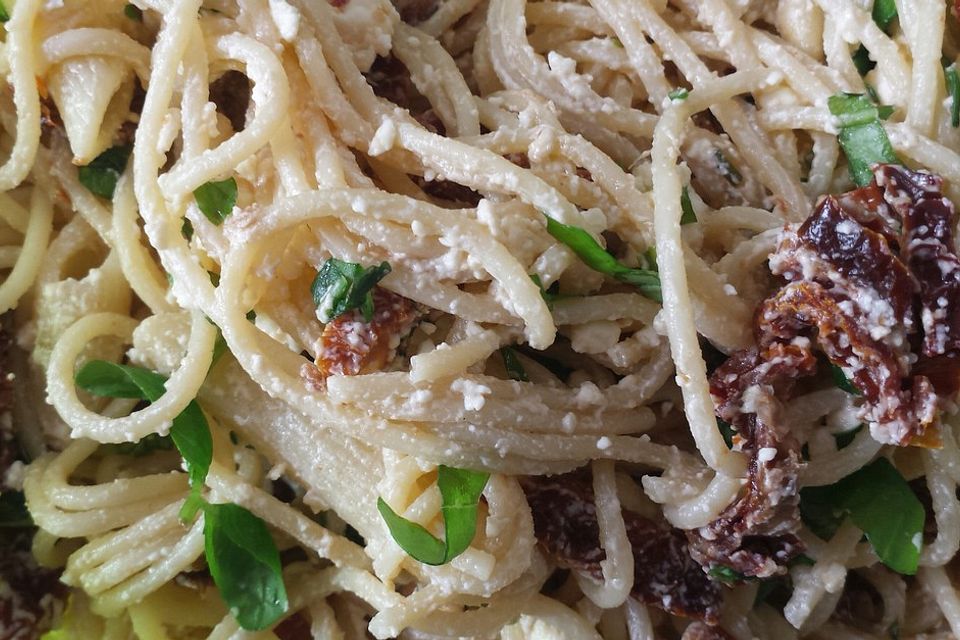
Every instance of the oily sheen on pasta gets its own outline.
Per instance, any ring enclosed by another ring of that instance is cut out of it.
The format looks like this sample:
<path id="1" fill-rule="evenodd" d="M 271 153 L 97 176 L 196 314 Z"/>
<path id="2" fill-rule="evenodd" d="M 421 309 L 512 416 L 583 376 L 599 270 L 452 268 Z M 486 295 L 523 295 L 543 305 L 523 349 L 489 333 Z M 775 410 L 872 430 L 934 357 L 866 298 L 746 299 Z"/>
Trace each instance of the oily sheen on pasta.
<path id="1" fill-rule="evenodd" d="M 960 637 L 960 517 L 956 398 L 960 383 L 960 262 L 954 244 L 960 188 L 960 28 L 955 3 L 927 0 L 135 0 L 1 0 L 0 49 L 0 312 L 4 312 L 0 489 L 12 505 L 21 493 L 32 522 L 8 525 L 33 547 L 32 583 L 0 567 L 0 638 L 215 639 L 390 638 L 828 639 Z"/>

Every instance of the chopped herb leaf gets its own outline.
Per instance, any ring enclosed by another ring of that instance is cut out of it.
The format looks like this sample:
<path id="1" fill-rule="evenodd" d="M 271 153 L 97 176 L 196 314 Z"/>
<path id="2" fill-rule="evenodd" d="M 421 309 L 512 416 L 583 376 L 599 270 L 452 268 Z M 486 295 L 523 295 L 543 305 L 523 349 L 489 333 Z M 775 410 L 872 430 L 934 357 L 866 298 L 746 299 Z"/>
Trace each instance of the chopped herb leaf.
<path id="1" fill-rule="evenodd" d="M 681 101 L 686 100 L 689 95 L 689 90 L 681 87 L 673 90 L 668 93 L 668 97 L 672 100 Z"/>
<path id="2" fill-rule="evenodd" d="M 814 566 L 817 562 L 812 558 L 804 554 L 800 554 L 791 559 L 788 563 L 788 567 L 792 568 L 796 566 Z"/>
<path id="3" fill-rule="evenodd" d="M 245 316 L 248 321 L 253 322 L 256 320 L 257 315 L 255 311 L 256 310 L 251 309 L 251 310 L 247 312 L 246 316 Z"/>
<path id="4" fill-rule="evenodd" d="M 899 162 L 881 123 L 881 110 L 863 94 L 852 94 L 842 93 L 831 96 L 827 103 L 832 114 L 837 117 L 841 125 L 839 141 L 847 158 L 851 176 L 857 185 L 864 186 L 872 181 L 872 168 L 875 164 Z"/>
<path id="5" fill-rule="evenodd" d="M 212 460 L 212 439 L 208 423 L 198 403 L 193 399 L 179 415 L 173 419 L 169 435 L 186 463 L 192 492 L 181 510 L 181 519 L 190 520 L 196 512 L 201 491 Z M 95 395 L 109 397 L 142 399 L 155 403 L 165 392 L 166 376 L 138 367 L 99 360 L 88 361 L 77 373 L 75 379 L 77 386 Z"/>
<path id="6" fill-rule="evenodd" d="M 322 321 L 327 322 L 353 309 L 359 309 L 368 323 L 372 318 L 374 310 L 372 291 L 374 286 L 392 270 L 388 262 L 383 262 L 379 265 L 365 268 L 358 264 L 342 261 L 331 257 L 321 267 L 311 286 L 312 295 Z"/>
<path id="7" fill-rule="evenodd" d="M 717 417 L 718 428 L 728 449 L 732 449 L 733 445 L 733 437 L 736 432 L 731 424 Z"/>
<path id="8" fill-rule="evenodd" d="M 823 487 L 808 487 L 801 490 L 800 510 L 803 520 L 813 533 L 827 541 L 831 538 L 845 516 L 849 516 L 855 525 L 863 531 L 882 562 L 890 568 L 900 573 L 910 575 L 916 574 L 922 541 L 925 509 L 904 478 L 886 458 L 879 459 L 832 485 Z"/>
<path id="9" fill-rule="evenodd" d="M 714 154 L 714 158 L 717 164 L 717 167 L 720 172 L 729 183 L 734 186 L 739 186 L 743 181 L 742 175 L 725 157 L 721 150 L 717 149 Z"/>
<path id="10" fill-rule="evenodd" d="M 740 583 L 746 581 L 748 578 L 742 574 L 726 566 L 720 565 L 714 565 L 708 572 L 708 576 L 715 580 L 730 584 Z"/>
<path id="11" fill-rule="evenodd" d="M 547 305 L 548 309 L 552 310 L 555 301 L 562 297 L 557 291 L 559 290 L 558 282 L 554 282 L 549 288 L 545 289 L 538 274 L 530 274 L 530 278 L 539 287 L 541 296 Z"/>
<path id="12" fill-rule="evenodd" d="M 141 457 L 160 450 L 170 450 L 174 448 L 172 440 L 169 436 L 164 436 L 154 433 L 146 436 L 140 440 L 134 443 L 122 443 L 105 445 L 105 451 L 111 454 L 118 455 L 126 455 L 134 457 Z"/>
<path id="13" fill-rule="evenodd" d="M 876 62 L 871 59 L 869 55 L 869 51 L 861 44 L 858 48 L 852 55 L 853 62 L 857 70 L 861 77 L 865 76 L 876 66 Z"/>
<path id="14" fill-rule="evenodd" d="M 610 40 L 613 45 L 619 48 L 624 48 L 624 46 L 622 42 L 619 38 L 615 37 L 610 38 Z"/>
<path id="15" fill-rule="evenodd" d="M 842 390 L 854 395 L 861 395 L 861 391 L 848 379 L 842 368 L 831 363 L 830 368 L 832 378 L 835 385 Z"/>
<path id="16" fill-rule="evenodd" d="M 198 206 L 203 214 L 215 225 L 220 226 L 232 211 L 237 202 L 237 184 L 234 177 L 221 181 L 213 181 L 203 184 L 193 192 Z"/>
<path id="17" fill-rule="evenodd" d="M 9 21 L 10 17 L 8 12 L 2 0 L 0 0 L 0 23 Z"/>
<path id="18" fill-rule="evenodd" d="M 108 199 L 112 199 L 119 178 L 125 170 L 132 148 L 130 144 L 109 148 L 92 160 L 89 164 L 78 169 L 78 177 L 80 182 L 90 191 L 96 195 Z"/>
<path id="19" fill-rule="evenodd" d="M 645 268 L 658 273 L 658 267 L 656 247 L 652 245 L 646 249 L 642 255 Z"/>
<path id="20" fill-rule="evenodd" d="M 183 237 L 188 240 L 191 240 L 194 234 L 194 229 L 192 223 L 188 218 L 184 218 L 183 222 L 181 226 L 181 233 Z"/>
<path id="21" fill-rule="evenodd" d="M 282 576 L 279 553 L 266 525 L 261 519 L 242 507 L 229 504 L 203 504 L 205 553 L 211 575 L 223 599 L 241 627 L 251 631 L 264 630 L 274 623 L 288 610 L 288 600 Z"/>
<path id="22" fill-rule="evenodd" d="M 444 522 L 444 541 L 439 540 L 420 525 L 409 521 L 395 513 L 382 498 L 378 499 L 378 509 L 395 541 L 413 558 L 427 565 L 442 565 L 459 555 L 471 544 L 476 532 L 478 501 L 489 477 L 488 473 L 465 470 L 439 465 L 437 483 L 442 499 L 441 511 Z"/>
<path id="23" fill-rule="evenodd" d="M 946 90 L 951 99 L 951 126 L 955 128 L 960 127 L 960 75 L 958 71 L 956 62 L 948 64 L 944 60 L 944 74 Z"/>
<path id="24" fill-rule="evenodd" d="M 500 352 L 507 373 L 511 380 L 524 382 L 528 382 L 529 379 L 519 359 L 515 350 L 510 347 L 501 347 Z"/>
<path id="25" fill-rule="evenodd" d="M 571 249 L 591 269 L 637 287 L 643 295 L 657 302 L 662 302 L 662 296 L 659 275 L 654 271 L 626 267 L 609 253 L 584 229 L 571 225 L 566 225 L 547 216 L 547 231 L 556 239 Z"/>
<path id="26" fill-rule="evenodd" d="M 138 7 L 129 3 L 124 6 L 124 13 L 126 17 L 130 19 L 135 21 L 142 22 L 143 18 L 143 14 L 142 10 Z"/>
<path id="27" fill-rule="evenodd" d="M 23 492 L 17 491 L 0 492 L 0 529 L 15 528 L 28 528 L 33 526 L 33 521 L 26 507 L 25 498 Z"/>
<path id="28" fill-rule="evenodd" d="M 872 10 L 872 17 L 874 21 L 880 28 L 886 32 L 892 20 L 898 16 L 895 0 L 875 0 Z"/>
<path id="29" fill-rule="evenodd" d="M 698 220 L 690 198 L 688 187 L 684 186 L 682 190 L 681 195 L 681 205 L 682 215 L 680 221 L 681 225 L 696 223 Z"/>

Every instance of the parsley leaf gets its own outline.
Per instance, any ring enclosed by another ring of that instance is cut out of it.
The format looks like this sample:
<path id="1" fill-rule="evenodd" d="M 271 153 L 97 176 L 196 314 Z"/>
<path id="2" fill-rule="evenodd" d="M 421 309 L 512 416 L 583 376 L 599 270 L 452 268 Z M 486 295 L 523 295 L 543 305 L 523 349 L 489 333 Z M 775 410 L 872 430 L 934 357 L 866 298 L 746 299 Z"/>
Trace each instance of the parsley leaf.
<path id="1" fill-rule="evenodd" d="M 546 215 L 547 221 L 547 230 L 554 238 L 568 247 L 591 269 L 612 277 L 622 282 L 636 286 L 643 295 L 657 302 L 662 302 L 662 296 L 659 276 L 656 271 L 626 267 L 609 253 L 586 231 L 579 227 L 564 224 Z"/>
<path id="2" fill-rule="evenodd" d="M 372 318 L 374 310 L 372 291 L 373 287 L 392 270 L 388 262 L 383 262 L 379 265 L 365 268 L 358 264 L 342 261 L 331 257 L 321 267 L 311 286 L 312 295 L 322 321 L 327 322 L 353 309 L 359 309 L 368 323 Z"/>
<path id="3" fill-rule="evenodd" d="M 735 435 L 736 431 L 731 424 L 719 418 L 717 418 L 718 429 L 728 449 L 733 449 L 733 436 Z"/>
<path id="4" fill-rule="evenodd" d="M 10 16 L 2 0 L 0 0 L 0 23 L 9 22 Z"/>
<path id="5" fill-rule="evenodd" d="M 863 77 L 876 66 L 876 62 L 869 56 L 869 52 L 862 43 L 852 55 L 853 62 L 860 76 Z"/>
<path id="6" fill-rule="evenodd" d="M 681 87 L 673 90 L 668 93 L 668 97 L 671 100 L 681 101 L 686 100 L 689 95 L 689 91 L 685 88 Z"/>
<path id="7" fill-rule="evenodd" d="M 551 311 L 556 300 L 562 297 L 558 292 L 558 282 L 554 282 L 549 288 L 545 289 L 538 274 L 530 274 L 530 278 L 539 287 L 541 296 Z"/>
<path id="8" fill-rule="evenodd" d="M 9 491 L 0 493 L 0 529 L 28 528 L 33 526 L 33 521 L 26 507 L 25 498 L 23 492 L 19 491 Z"/>
<path id="9" fill-rule="evenodd" d="M 882 562 L 890 568 L 902 574 L 913 575 L 917 570 L 925 517 L 925 509 L 904 478 L 886 458 L 879 459 L 832 485 L 823 487 L 808 487 L 801 490 L 800 510 L 804 522 L 815 535 L 827 540 L 833 535 L 845 516 L 849 516 L 855 525 L 862 530 Z"/>
<path id="10" fill-rule="evenodd" d="M 748 580 L 748 577 L 724 565 L 714 565 L 708 572 L 708 576 L 712 579 L 720 581 L 729 584 L 734 584 L 743 582 Z"/>
<path id="11" fill-rule="evenodd" d="M 266 525 L 261 519 L 239 505 L 227 504 L 203 504 L 205 553 L 211 575 L 223 599 L 241 627 L 246 630 L 255 631 L 266 629 L 288 610 L 288 600 L 282 576 L 279 553 Z"/>
<path id="12" fill-rule="evenodd" d="M 112 199 L 119 178 L 125 170 L 129 157 L 132 151 L 132 145 L 123 145 L 109 148 L 92 160 L 89 164 L 78 169 L 78 177 L 80 182 L 90 191 L 96 195 L 108 199 Z"/>
<path id="13" fill-rule="evenodd" d="M 898 163 L 899 161 L 880 121 L 884 114 L 889 116 L 889 111 L 880 109 L 862 94 L 839 93 L 828 98 L 828 105 L 832 114 L 838 118 L 841 126 L 839 141 L 847 158 L 851 176 L 857 185 L 864 186 L 873 180 L 872 169 L 873 165 L 881 163 Z"/>
<path id="14" fill-rule="evenodd" d="M 113 454 L 122 455 L 126 455 L 134 457 L 141 457 L 160 450 L 170 450 L 174 448 L 173 440 L 168 436 L 164 436 L 154 433 L 146 436 L 137 442 L 133 443 L 124 443 L 105 445 L 106 451 Z"/>
<path id="15" fill-rule="evenodd" d="M 946 90 L 951 99 L 951 125 L 955 128 L 960 127 L 960 75 L 958 71 L 956 62 L 950 63 L 945 59 L 943 63 L 945 84 Z"/>
<path id="16" fill-rule="evenodd" d="M 237 197 L 237 184 L 234 177 L 221 181 L 213 181 L 203 184 L 193 192 L 198 206 L 203 214 L 215 225 L 220 226 L 232 211 L 236 203 Z"/>
<path id="17" fill-rule="evenodd" d="M 872 10 L 872 17 L 874 21 L 882 30 L 887 31 L 892 21 L 898 14 L 895 0 L 875 0 Z"/>
<path id="18" fill-rule="evenodd" d="M 696 223 L 698 220 L 690 198 L 688 187 L 684 186 L 682 190 L 681 197 L 681 205 L 682 215 L 680 221 L 681 225 Z"/>
<path id="19" fill-rule="evenodd" d="M 501 347 L 500 354 L 503 360 L 506 371 L 510 379 L 517 381 L 528 382 L 529 379 L 514 349 L 510 347 Z"/>
<path id="20" fill-rule="evenodd" d="M 207 421 L 196 400 L 192 400 L 179 415 L 173 419 L 169 436 L 186 462 L 192 492 L 181 509 L 181 519 L 191 520 L 200 504 L 200 494 L 212 460 L 212 439 Z M 165 393 L 166 376 L 138 367 L 99 360 L 93 360 L 85 364 L 76 374 L 75 379 L 77 386 L 97 396 L 120 398 L 134 398 L 155 402 Z"/>
<path id="21" fill-rule="evenodd" d="M 478 501 L 489 477 L 488 473 L 465 470 L 439 465 L 437 483 L 442 499 L 441 511 L 443 516 L 445 532 L 443 541 L 436 538 L 420 525 L 409 521 L 395 513 L 382 498 L 378 498 L 378 509 L 395 541 L 413 558 L 427 565 L 442 565 L 459 555 L 471 544 L 476 532 Z"/>
<path id="22" fill-rule="evenodd" d="M 862 395 L 861 392 L 846 375 L 841 367 L 831 363 L 830 366 L 831 375 L 834 383 L 837 387 L 846 392 L 855 395 Z"/>

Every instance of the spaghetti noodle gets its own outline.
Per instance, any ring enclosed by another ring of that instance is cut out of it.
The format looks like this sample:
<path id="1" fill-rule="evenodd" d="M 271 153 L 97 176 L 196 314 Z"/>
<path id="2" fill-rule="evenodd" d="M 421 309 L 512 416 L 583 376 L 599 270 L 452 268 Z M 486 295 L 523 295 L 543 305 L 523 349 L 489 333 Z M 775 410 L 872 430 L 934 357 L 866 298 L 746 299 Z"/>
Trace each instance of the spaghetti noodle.
<path id="1" fill-rule="evenodd" d="M 0 218 L 0 308 L 16 345 L 5 366 L 15 379 L 12 417 L 28 465 L 10 462 L 0 487 L 23 493 L 34 523 L 33 554 L 71 587 L 65 609 L 0 620 L 0 635 L 58 638 L 311 638 L 373 637 L 757 638 L 952 637 L 960 634 L 960 599 L 954 586 L 960 519 L 953 327 L 954 202 L 960 202 L 958 25 L 954 7 L 935 0 L 589 0 L 329 0 L 1 0 L 8 18 L 0 40 Z M 877 493 L 904 517 L 878 515 Z M 882 144 L 885 156 L 864 156 L 863 145 Z"/>

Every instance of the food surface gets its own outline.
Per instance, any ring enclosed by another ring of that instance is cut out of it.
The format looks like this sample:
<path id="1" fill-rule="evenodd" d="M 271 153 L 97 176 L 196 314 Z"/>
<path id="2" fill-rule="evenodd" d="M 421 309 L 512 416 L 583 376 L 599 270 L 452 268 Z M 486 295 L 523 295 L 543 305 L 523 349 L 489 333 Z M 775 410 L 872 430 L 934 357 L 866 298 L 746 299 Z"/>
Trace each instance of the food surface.
<path id="1" fill-rule="evenodd" d="M 0 0 L 0 458 L 0 640 L 109 640 L 445 638 L 668 640 L 960 638 L 960 449 L 960 259 L 956 245 L 960 186 L 960 3 L 920 0 Z"/>

